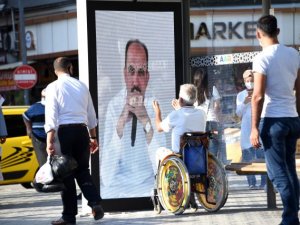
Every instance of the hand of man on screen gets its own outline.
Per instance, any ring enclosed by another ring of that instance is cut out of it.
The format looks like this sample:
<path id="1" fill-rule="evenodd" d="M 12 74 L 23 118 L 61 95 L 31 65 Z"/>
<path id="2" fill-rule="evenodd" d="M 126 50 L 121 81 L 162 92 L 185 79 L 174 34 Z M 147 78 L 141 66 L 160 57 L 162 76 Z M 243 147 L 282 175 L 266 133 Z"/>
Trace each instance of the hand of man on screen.
<path id="1" fill-rule="evenodd" d="M 144 105 L 143 97 L 140 93 L 134 92 L 128 94 L 126 103 L 119 118 L 117 125 L 117 132 L 120 139 L 123 135 L 123 131 L 126 123 L 131 122 L 134 116 L 135 115 L 138 122 L 143 125 L 147 132 L 145 132 L 146 136 L 149 136 L 149 138 L 147 137 L 147 142 L 150 143 L 153 135 L 153 131 L 149 116 L 148 115 L 147 111 Z M 150 133 L 151 135 L 146 135 Z"/>

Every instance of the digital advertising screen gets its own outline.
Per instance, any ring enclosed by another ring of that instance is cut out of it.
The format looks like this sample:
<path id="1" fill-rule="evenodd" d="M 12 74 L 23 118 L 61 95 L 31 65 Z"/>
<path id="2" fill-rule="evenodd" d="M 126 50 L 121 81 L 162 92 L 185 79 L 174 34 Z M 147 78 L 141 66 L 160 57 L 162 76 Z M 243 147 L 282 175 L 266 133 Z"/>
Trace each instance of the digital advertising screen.
<path id="1" fill-rule="evenodd" d="M 124 3 L 114 4 L 105 3 L 98 5 L 94 4 L 88 9 L 92 9 L 93 15 L 89 18 L 95 23 L 88 26 L 94 25 L 95 44 L 89 44 L 89 49 L 94 52 L 92 58 L 96 67 L 95 71 L 97 100 L 99 143 L 100 147 L 99 160 L 100 193 L 103 200 L 150 197 L 155 184 L 155 176 L 157 169 L 155 154 L 159 147 L 171 147 L 171 133 L 158 133 L 155 126 L 155 116 L 152 104 L 154 100 L 158 101 L 164 119 L 173 109 L 170 102 L 176 97 L 176 92 L 182 79 L 181 36 L 180 23 L 180 6 L 169 4 L 161 4 L 133 3 L 129 5 Z M 179 20 L 179 26 L 175 27 Z"/>

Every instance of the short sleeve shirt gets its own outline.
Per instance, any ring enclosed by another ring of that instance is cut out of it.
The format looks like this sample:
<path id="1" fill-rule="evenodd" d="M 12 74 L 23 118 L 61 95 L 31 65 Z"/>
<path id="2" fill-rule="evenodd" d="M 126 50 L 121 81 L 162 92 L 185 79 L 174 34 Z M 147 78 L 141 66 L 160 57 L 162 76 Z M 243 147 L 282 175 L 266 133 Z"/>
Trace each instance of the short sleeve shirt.
<path id="1" fill-rule="evenodd" d="M 205 131 L 206 121 L 206 116 L 205 112 L 201 109 L 197 109 L 193 107 L 182 107 L 181 109 L 173 111 L 162 121 L 161 126 L 164 131 L 164 132 L 168 132 L 172 129 L 172 150 L 177 153 L 178 153 L 180 149 L 180 136 L 186 132 L 203 132 Z"/>

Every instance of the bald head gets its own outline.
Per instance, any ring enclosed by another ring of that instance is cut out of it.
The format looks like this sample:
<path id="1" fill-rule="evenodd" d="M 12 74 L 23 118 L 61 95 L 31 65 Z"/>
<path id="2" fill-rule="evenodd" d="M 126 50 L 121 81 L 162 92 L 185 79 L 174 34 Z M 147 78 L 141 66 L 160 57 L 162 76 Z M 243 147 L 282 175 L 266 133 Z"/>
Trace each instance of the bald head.
<path id="1" fill-rule="evenodd" d="M 60 57 L 56 59 L 55 60 L 53 64 L 54 69 L 55 73 L 59 72 L 71 74 L 72 72 L 72 64 L 70 60 L 66 57 Z"/>

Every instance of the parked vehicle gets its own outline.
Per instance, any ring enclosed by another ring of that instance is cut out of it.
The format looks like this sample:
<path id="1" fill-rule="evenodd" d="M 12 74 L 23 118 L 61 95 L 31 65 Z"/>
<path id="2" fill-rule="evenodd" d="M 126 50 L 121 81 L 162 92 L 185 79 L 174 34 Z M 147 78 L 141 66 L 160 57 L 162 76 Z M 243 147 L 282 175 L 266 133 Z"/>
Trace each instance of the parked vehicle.
<path id="1" fill-rule="evenodd" d="M 27 110 L 28 106 L 3 106 L 2 108 L 8 132 L 8 136 L 5 143 L 1 145 L 2 147 L 2 156 L 0 162 L 0 170 L 3 176 L 3 180 L 0 180 L 0 185 L 9 184 L 20 184 L 26 188 L 30 188 L 35 175 L 39 167 L 34 150 L 32 146 L 31 139 L 27 136 L 26 132 L 26 128 L 22 118 L 22 114 Z"/>

